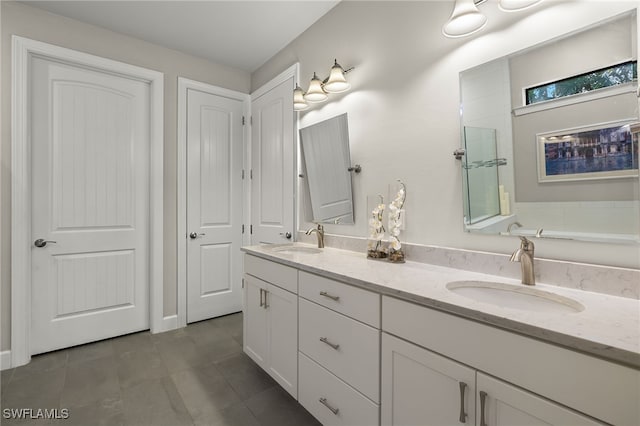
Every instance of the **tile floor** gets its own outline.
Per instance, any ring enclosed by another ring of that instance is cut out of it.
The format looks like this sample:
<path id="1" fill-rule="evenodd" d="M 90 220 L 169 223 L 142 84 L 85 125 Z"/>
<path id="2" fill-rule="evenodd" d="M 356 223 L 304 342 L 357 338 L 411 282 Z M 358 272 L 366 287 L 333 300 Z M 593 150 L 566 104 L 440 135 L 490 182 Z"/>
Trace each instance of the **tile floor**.
<path id="1" fill-rule="evenodd" d="M 68 408 L 69 418 L 64 420 L 24 420 L 6 419 L 0 414 L 0 425 L 17 424 L 79 426 L 118 425 L 143 426 L 220 425 L 233 426 L 256 425 L 293 426 L 320 425 L 317 421 L 248 357 L 242 351 L 242 313 L 192 324 L 179 330 L 153 335 L 147 331 L 36 356 L 25 366 L 2 371 L 0 380 L 2 413 L 6 408 Z"/>

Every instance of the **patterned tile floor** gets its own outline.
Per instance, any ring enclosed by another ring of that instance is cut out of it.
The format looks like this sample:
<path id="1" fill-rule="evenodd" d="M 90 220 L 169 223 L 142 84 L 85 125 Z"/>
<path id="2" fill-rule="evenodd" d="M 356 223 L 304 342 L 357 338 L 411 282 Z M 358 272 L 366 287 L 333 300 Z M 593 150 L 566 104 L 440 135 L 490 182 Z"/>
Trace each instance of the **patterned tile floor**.
<path id="1" fill-rule="evenodd" d="M 131 426 L 173 426 L 190 425 L 233 426 L 257 425 L 292 426 L 320 425 L 317 421 L 248 357 L 242 351 L 242 314 L 238 313 L 189 325 L 185 328 L 155 335 L 142 332 L 40 355 L 33 357 L 29 365 L 3 371 L 0 378 L 1 408 L 0 424 L 84 426 L 120 425 Z M 23 409 L 31 408 L 35 417 L 37 409 L 67 409 L 68 419 L 5 419 L 6 409 Z"/>

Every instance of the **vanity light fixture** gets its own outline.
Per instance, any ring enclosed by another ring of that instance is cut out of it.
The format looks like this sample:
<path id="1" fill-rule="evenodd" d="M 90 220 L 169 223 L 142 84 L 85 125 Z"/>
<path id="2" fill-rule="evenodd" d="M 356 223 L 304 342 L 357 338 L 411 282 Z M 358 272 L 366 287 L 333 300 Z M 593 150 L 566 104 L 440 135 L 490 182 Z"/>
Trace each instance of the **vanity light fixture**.
<path id="1" fill-rule="evenodd" d="M 294 89 L 294 93 L 293 104 L 294 110 L 298 111 L 307 109 L 309 106 L 304 98 L 304 92 L 300 87 L 300 86 L 296 84 L 296 88 Z"/>
<path id="2" fill-rule="evenodd" d="M 337 62 L 337 60 L 334 60 L 334 64 L 330 70 L 330 74 L 328 78 L 324 83 L 323 88 L 328 93 L 340 93 L 349 90 L 351 86 L 347 81 L 345 75 L 346 71 L 347 72 L 351 70 L 345 71 Z"/>
<path id="3" fill-rule="evenodd" d="M 453 38 L 468 36 L 482 29 L 487 24 L 487 17 L 480 12 L 478 6 L 488 0 L 456 0 L 453 12 L 447 23 L 443 26 L 442 31 L 445 36 Z M 512 12 L 524 10 L 541 2 L 543 0 L 499 0 L 499 9 L 506 12 Z"/>
<path id="4" fill-rule="evenodd" d="M 542 1 L 543 0 L 499 0 L 499 6 L 500 10 L 507 12 L 520 11 L 528 8 L 533 6 Z"/>
<path id="5" fill-rule="evenodd" d="M 487 0 L 476 1 L 472 0 L 456 0 L 453 12 L 447 23 L 443 26 L 442 31 L 445 36 L 454 38 L 466 36 L 475 33 L 484 27 L 487 22 L 487 17 L 478 10 L 477 5 Z"/>
<path id="6" fill-rule="evenodd" d="M 353 70 L 354 68 L 345 69 L 335 60 L 328 77 L 322 81 L 315 72 L 310 82 L 309 87 L 306 93 L 297 85 L 294 91 L 294 110 L 299 111 L 307 109 L 310 103 L 317 103 L 326 101 L 328 98 L 328 94 L 345 92 L 350 89 L 350 85 L 346 79 L 345 74 Z"/>
<path id="7" fill-rule="evenodd" d="M 308 90 L 304 96 L 304 99 L 308 102 L 315 103 L 322 102 L 327 100 L 328 96 L 322 87 L 322 82 L 317 76 L 315 71 L 312 79 L 311 79 Z"/>

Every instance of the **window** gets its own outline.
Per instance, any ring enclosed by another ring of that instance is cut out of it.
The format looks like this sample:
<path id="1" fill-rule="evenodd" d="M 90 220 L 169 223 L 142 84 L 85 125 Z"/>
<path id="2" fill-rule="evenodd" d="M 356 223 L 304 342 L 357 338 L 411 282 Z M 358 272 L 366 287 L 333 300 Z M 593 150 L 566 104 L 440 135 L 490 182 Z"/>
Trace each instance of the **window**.
<path id="1" fill-rule="evenodd" d="M 550 83 L 530 88 L 525 89 L 526 99 L 527 105 L 582 93 L 594 91 L 603 88 L 631 82 L 637 79 L 637 61 L 630 61 L 628 62 L 567 78 Z"/>

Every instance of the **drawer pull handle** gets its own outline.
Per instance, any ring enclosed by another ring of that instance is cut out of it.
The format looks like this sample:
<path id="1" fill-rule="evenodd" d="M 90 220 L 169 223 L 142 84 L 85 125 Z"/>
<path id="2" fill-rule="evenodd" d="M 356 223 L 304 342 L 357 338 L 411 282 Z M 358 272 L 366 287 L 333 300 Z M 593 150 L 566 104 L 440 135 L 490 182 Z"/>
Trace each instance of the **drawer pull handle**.
<path id="1" fill-rule="evenodd" d="M 467 387 L 467 383 L 461 382 L 459 383 L 460 393 L 460 408 L 459 419 L 460 423 L 466 423 L 466 419 L 467 415 L 465 412 L 464 407 L 464 402 L 465 388 Z"/>
<path id="2" fill-rule="evenodd" d="M 323 397 L 319 399 L 319 402 L 329 409 L 334 415 L 337 415 L 339 411 L 339 409 L 338 408 L 334 408 L 328 403 L 326 398 Z"/>
<path id="3" fill-rule="evenodd" d="M 322 296 L 329 298 L 335 301 L 337 301 L 341 298 L 339 296 L 335 296 L 330 294 L 325 291 L 321 291 L 319 294 Z"/>
<path id="4" fill-rule="evenodd" d="M 338 350 L 340 346 L 339 344 L 330 343 L 326 337 L 320 337 L 320 341 L 328 345 L 334 349 L 334 350 Z"/>
<path id="5" fill-rule="evenodd" d="M 260 289 L 260 302 L 259 306 L 262 307 L 263 307 L 265 303 L 264 303 L 263 299 L 264 289 L 260 288 L 259 291 Z"/>
<path id="6" fill-rule="evenodd" d="M 480 417 L 480 426 L 487 426 L 486 422 L 485 421 L 485 408 L 486 398 L 488 394 L 484 391 L 480 391 L 479 396 L 480 394 L 480 401 L 481 407 L 480 405 L 481 410 Z"/>

